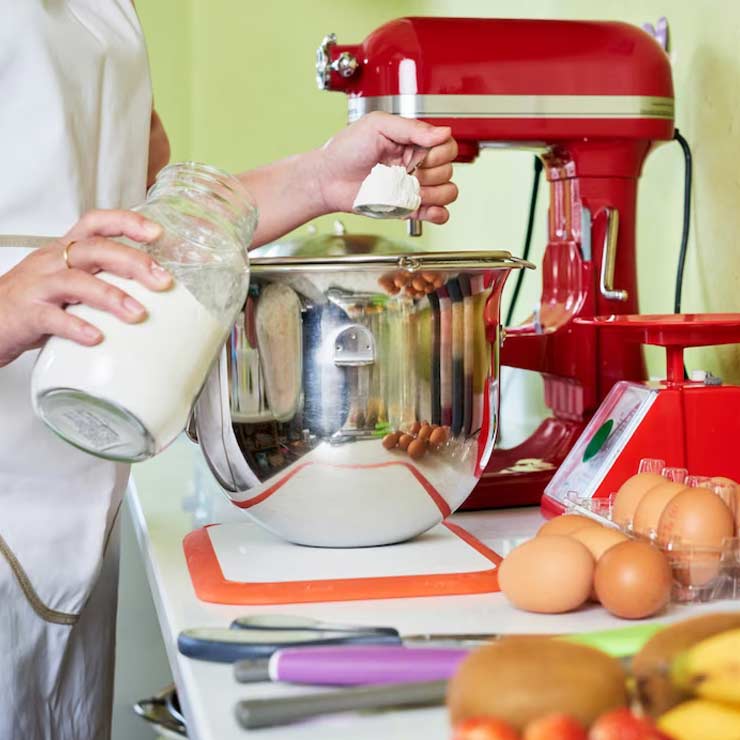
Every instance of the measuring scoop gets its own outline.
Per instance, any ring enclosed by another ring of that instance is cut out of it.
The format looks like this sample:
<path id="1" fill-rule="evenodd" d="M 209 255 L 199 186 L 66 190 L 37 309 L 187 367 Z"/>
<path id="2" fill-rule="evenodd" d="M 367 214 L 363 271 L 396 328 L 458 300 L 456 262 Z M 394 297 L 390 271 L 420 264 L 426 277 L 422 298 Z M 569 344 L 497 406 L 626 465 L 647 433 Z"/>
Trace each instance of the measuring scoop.
<path id="1" fill-rule="evenodd" d="M 353 207 L 353 212 L 373 218 L 386 219 L 393 218 L 398 219 L 407 218 L 419 208 L 412 209 L 392 203 L 360 203 Z M 415 146 L 406 150 L 403 157 L 402 165 L 406 171 L 407 175 L 413 176 L 419 166 L 426 156 L 429 150 L 424 147 Z M 362 186 L 360 192 L 362 192 Z"/>

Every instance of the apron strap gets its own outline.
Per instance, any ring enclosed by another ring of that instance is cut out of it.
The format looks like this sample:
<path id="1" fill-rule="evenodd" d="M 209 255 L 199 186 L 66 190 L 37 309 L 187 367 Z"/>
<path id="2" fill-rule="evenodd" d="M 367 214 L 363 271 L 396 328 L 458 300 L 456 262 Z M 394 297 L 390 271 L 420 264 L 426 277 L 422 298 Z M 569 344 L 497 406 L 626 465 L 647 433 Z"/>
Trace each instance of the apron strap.
<path id="1" fill-rule="evenodd" d="M 0 248 L 5 247 L 35 249 L 57 240 L 57 237 L 25 235 L 4 235 L 0 234 Z"/>
<path id="2" fill-rule="evenodd" d="M 79 614 L 62 612 L 49 607 L 43 602 L 34 588 L 27 574 L 15 554 L 1 535 L 0 537 L 0 553 L 6 560 L 28 602 L 36 614 L 42 619 L 47 622 L 64 625 L 74 625 L 79 619 Z"/>

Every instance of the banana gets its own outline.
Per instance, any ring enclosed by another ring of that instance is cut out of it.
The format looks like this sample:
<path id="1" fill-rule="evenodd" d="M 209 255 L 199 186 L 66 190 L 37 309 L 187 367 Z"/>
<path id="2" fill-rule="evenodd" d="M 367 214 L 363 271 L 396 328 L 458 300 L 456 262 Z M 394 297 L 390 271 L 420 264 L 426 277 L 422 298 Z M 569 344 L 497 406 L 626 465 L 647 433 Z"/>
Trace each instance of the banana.
<path id="1" fill-rule="evenodd" d="M 677 657 L 671 667 L 671 679 L 676 686 L 689 693 L 711 700 L 740 705 L 740 629 L 733 629 L 708 638 L 698 643 Z"/>
<path id="2" fill-rule="evenodd" d="M 685 702 L 673 708 L 659 718 L 657 722 L 658 728 L 675 740 L 740 740 L 740 709 L 701 699 L 696 699 Z"/>

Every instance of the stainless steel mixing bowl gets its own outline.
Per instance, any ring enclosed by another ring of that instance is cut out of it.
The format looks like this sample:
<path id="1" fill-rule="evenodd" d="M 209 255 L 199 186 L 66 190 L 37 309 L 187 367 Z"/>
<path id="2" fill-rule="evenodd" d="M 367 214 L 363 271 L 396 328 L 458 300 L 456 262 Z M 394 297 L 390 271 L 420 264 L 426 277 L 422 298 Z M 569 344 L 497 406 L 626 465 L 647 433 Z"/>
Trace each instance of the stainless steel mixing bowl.
<path id="1" fill-rule="evenodd" d="M 498 368 L 500 298 L 510 270 L 532 266 L 506 252 L 391 253 L 390 243 L 356 237 L 303 250 L 300 254 L 265 248 L 251 259 L 250 295 L 217 366 L 213 369 L 193 413 L 194 430 L 212 472 L 233 503 L 280 537 L 298 544 L 333 547 L 381 545 L 403 541 L 426 531 L 454 511 L 472 491 L 491 454 L 497 430 L 499 399 Z"/>

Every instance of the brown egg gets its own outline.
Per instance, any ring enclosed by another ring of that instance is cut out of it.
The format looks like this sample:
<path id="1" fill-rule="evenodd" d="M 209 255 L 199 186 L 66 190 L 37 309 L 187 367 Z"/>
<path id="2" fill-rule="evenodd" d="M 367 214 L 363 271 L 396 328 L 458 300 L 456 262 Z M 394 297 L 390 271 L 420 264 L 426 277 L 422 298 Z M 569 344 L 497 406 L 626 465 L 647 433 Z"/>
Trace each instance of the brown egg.
<path id="1" fill-rule="evenodd" d="M 403 288 L 407 284 L 409 280 L 409 276 L 404 273 L 397 273 L 393 279 L 394 284 L 399 288 Z"/>
<path id="2" fill-rule="evenodd" d="M 401 434 L 398 432 L 394 432 L 388 434 L 383 437 L 382 442 L 384 448 L 388 450 L 395 448 L 398 444 Z"/>
<path id="3" fill-rule="evenodd" d="M 678 546 L 671 554 L 677 579 L 685 585 L 694 586 L 704 586 L 718 575 L 720 565 L 720 549 L 725 538 L 733 537 L 735 524 L 732 512 L 720 497 L 712 491 L 704 488 L 689 488 L 676 495 L 668 504 L 659 520 L 658 539 L 662 545 L 674 544 Z M 691 548 L 708 548 L 709 550 L 695 550 Z"/>
<path id="4" fill-rule="evenodd" d="M 598 599 L 609 612 L 619 617 L 629 619 L 639 619 L 651 616 L 661 611 L 667 604 L 670 598 L 672 582 L 672 573 L 667 557 L 655 546 L 646 542 L 628 540 L 609 548 L 602 556 L 596 565 L 594 583 Z"/>
<path id="5" fill-rule="evenodd" d="M 632 523 L 634 531 L 645 536 L 650 536 L 651 532 L 657 532 L 659 519 L 671 499 L 680 492 L 686 489 L 685 485 L 665 480 L 666 481 L 650 489 L 642 498 L 636 509 Z"/>
<path id="6" fill-rule="evenodd" d="M 618 530 L 602 526 L 593 527 L 587 526 L 573 532 L 569 535 L 583 544 L 588 548 L 597 563 L 604 553 L 611 547 L 628 539 L 625 535 Z M 589 598 L 593 601 L 598 601 L 595 590 L 592 586 Z"/>
<path id="7" fill-rule="evenodd" d="M 732 508 L 735 520 L 735 531 L 736 535 L 740 533 L 740 486 L 733 480 L 725 477 L 717 476 L 711 478 L 712 483 L 718 484 L 726 488 L 734 489 L 734 505 Z"/>
<path id="8" fill-rule="evenodd" d="M 586 547 L 571 537 L 554 535 L 539 536 L 520 545 L 510 552 L 499 567 L 499 585 L 503 593 L 515 607 L 528 611 L 542 613 L 561 613 L 577 609 L 588 599 L 592 584 L 595 560 Z"/>
<path id="9" fill-rule="evenodd" d="M 612 509 L 612 520 L 619 525 L 625 526 L 632 522 L 637 507 L 645 494 L 652 488 L 667 481 L 664 477 L 656 473 L 644 472 L 633 476 L 626 480 L 619 489 L 614 499 Z"/>
<path id="10" fill-rule="evenodd" d="M 593 527 L 588 526 L 581 529 L 574 531 L 570 536 L 576 539 L 586 546 L 592 554 L 596 562 L 610 548 L 615 545 L 628 540 L 627 536 L 618 530 L 602 526 Z"/>
<path id="11" fill-rule="evenodd" d="M 595 527 L 600 526 L 596 521 L 587 517 L 576 514 L 564 514 L 551 519 L 541 526 L 537 533 L 538 537 L 542 535 L 568 535 L 575 531 L 584 527 L 591 526 Z"/>
<path id="12" fill-rule="evenodd" d="M 667 552 L 671 565 L 674 579 L 683 585 L 695 588 L 706 586 L 718 576 L 721 565 L 721 554 L 702 550 L 682 550 L 678 549 Z"/>
<path id="13" fill-rule="evenodd" d="M 421 428 L 421 423 L 418 421 L 414 421 L 411 425 L 409 429 L 409 434 L 416 436 L 419 432 Z"/>
<path id="14" fill-rule="evenodd" d="M 659 542 L 665 545 L 670 541 L 675 539 L 683 544 L 702 547 L 720 547 L 724 539 L 733 535 L 734 523 L 732 512 L 720 497 L 711 490 L 703 488 L 687 488 L 672 498 L 664 510 L 659 522 L 658 533 Z"/>
<path id="15" fill-rule="evenodd" d="M 425 440 L 419 439 L 415 439 L 408 445 L 407 452 L 409 456 L 413 459 L 419 459 L 425 455 L 427 449 L 427 445 Z"/>
<path id="16" fill-rule="evenodd" d="M 418 439 L 425 441 L 428 441 L 433 431 L 431 427 L 428 423 L 424 422 L 421 427 L 418 433 Z"/>
<path id="17" fill-rule="evenodd" d="M 392 275 L 385 275 L 378 278 L 378 283 L 380 287 L 387 291 L 390 291 L 396 287 Z"/>
<path id="18" fill-rule="evenodd" d="M 436 449 L 446 444 L 449 438 L 449 429 L 446 427 L 438 427 L 433 429 L 429 438 L 430 446 Z"/>
<path id="19" fill-rule="evenodd" d="M 414 441 L 414 437 L 408 434 L 402 434 L 399 439 L 398 444 L 399 448 L 406 451 L 410 445 Z"/>

